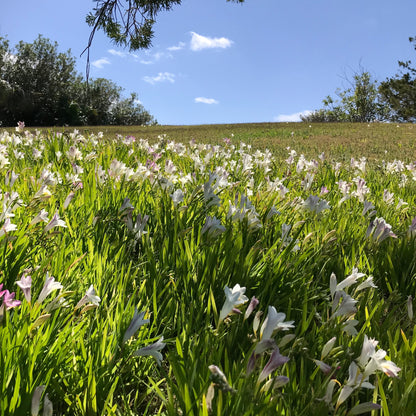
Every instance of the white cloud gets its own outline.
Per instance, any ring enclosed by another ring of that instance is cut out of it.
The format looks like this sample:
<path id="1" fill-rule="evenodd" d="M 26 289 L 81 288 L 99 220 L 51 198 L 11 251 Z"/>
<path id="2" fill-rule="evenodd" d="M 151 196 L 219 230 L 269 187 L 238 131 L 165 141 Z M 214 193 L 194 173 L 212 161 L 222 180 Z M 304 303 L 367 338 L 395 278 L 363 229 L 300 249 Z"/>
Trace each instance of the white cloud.
<path id="1" fill-rule="evenodd" d="M 167 50 L 172 51 L 177 51 L 183 49 L 185 47 L 185 43 L 183 42 L 179 42 L 179 44 L 174 46 L 168 47 Z"/>
<path id="2" fill-rule="evenodd" d="M 169 81 L 167 82 L 174 83 L 175 81 L 175 75 L 171 73 L 167 72 L 159 72 L 158 75 L 152 77 L 148 76 L 143 77 L 143 80 L 153 85 L 154 84 L 160 82 Z"/>
<path id="3" fill-rule="evenodd" d="M 231 46 L 233 42 L 225 37 L 217 38 L 212 38 L 203 36 L 198 34 L 194 32 L 190 32 L 192 36 L 190 46 L 191 50 L 196 51 L 209 48 L 226 48 Z"/>
<path id="4" fill-rule="evenodd" d="M 281 114 L 275 117 L 274 116 L 274 121 L 279 122 L 297 122 L 301 121 L 301 116 L 306 116 L 312 113 L 310 110 L 306 110 L 304 111 L 295 113 L 287 115 Z"/>
<path id="5" fill-rule="evenodd" d="M 195 101 L 195 103 L 213 104 L 217 104 L 220 103 L 216 100 L 212 98 L 200 97 L 196 97 L 194 101 Z"/>
<path id="6" fill-rule="evenodd" d="M 105 67 L 103 66 L 112 63 L 106 58 L 101 58 L 97 60 L 92 62 L 92 65 L 96 68 L 103 69 L 101 68 Z"/>
<path id="7" fill-rule="evenodd" d="M 148 59 L 142 59 L 141 58 L 140 63 L 147 65 L 152 64 L 163 59 L 173 58 L 172 54 L 171 53 L 161 52 L 150 53 L 149 51 L 146 51 L 145 54 Z M 135 55 L 135 59 L 139 56 Z"/>
<path id="8" fill-rule="evenodd" d="M 108 52 L 109 53 L 114 56 L 123 57 L 127 56 L 126 55 L 126 53 L 121 51 L 118 51 L 113 49 L 109 49 Z"/>

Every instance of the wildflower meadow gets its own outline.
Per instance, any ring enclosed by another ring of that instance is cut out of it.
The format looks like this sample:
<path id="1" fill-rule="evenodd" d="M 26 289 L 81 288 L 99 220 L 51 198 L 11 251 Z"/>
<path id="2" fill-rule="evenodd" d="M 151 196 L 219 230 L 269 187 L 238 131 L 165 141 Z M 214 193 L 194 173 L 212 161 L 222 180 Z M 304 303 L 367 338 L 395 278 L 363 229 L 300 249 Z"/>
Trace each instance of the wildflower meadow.
<path id="1" fill-rule="evenodd" d="M 216 145 L 193 140 L 181 142 L 162 135 L 154 141 L 126 135 L 103 136 L 100 132 L 27 131 L 21 122 L 15 131 L 0 132 L 0 415 L 170 415 L 238 415 L 416 415 L 416 322 L 413 310 L 416 294 L 416 157 L 368 160 L 364 153 L 340 160 L 321 152 L 306 157 L 301 148 L 285 147 L 279 155 L 265 148 L 255 148 L 233 137 L 219 137 Z"/>

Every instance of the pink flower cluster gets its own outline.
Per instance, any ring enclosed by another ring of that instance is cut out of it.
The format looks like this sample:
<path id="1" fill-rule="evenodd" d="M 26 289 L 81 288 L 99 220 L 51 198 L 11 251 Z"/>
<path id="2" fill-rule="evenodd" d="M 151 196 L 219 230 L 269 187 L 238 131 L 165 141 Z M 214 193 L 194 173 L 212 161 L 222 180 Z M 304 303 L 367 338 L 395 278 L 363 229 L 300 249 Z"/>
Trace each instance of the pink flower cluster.
<path id="1" fill-rule="evenodd" d="M 4 305 L 7 310 L 19 306 L 21 303 L 21 301 L 14 299 L 15 295 L 15 292 L 10 293 L 9 290 L 2 290 L 3 288 L 3 284 L 0 284 L 0 299 L 2 299 L 2 306 Z"/>

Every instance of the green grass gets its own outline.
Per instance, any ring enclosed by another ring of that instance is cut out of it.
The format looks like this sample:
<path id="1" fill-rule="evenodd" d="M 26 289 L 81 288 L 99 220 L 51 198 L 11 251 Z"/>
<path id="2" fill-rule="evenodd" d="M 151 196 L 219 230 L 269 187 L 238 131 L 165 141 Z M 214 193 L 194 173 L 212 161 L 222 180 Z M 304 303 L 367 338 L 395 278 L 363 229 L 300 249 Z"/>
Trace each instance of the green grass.
<path id="1" fill-rule="evenodd" d="M 0 298 L 0 415 L 29 415 L 35 392 L 42 386 L 39 415 L 52 403 L 54 415 L 341 415 L 358 414 L 364 403 L 375 403 L 381 410 L 363 410 L 364 414 L 416 415 L 415 385 L 416 323 L 408 306 L 416 299 L 416 237 L 411 224 L 416 215 L 416 172 L 412 125 L 318 125 L 265 123 L 261 124 L 205 126 L 160 126 L 141 128 L 87 128 L 74 135 L 71 128 L 42 134 L 0 132 L 0 283 L 22 303 L 6 309 L 4 293 Z M 227 318 L 219 319 L 226 299 L 225 287 L 237 289 L 237 284 L 244 288 L 233 302 L 242 313 L 228 309 Z M 271 357 L 279 354 L 285 358 L 264 380 L 258 378 Z M 382 218 L 392 227 L 381 240 L 371 225 L 375 218 Z M 16 283 L 24 275 L 32 276 L 30 303 Z M 39 297 L 48 275 L 60 283 L 41 303 Z M 145 321 L 124 338 L 133 318 L 141 311 Z M 65 223 L 45 231 L 45 226 L 56 212 Z M 379 341 L 367 355 L 361 353 L 366 337 Z M 268 332 L 266 317 L 274 312 L 280 325 Z M 338 284 L 355 273 L 364 273 L 335 291 L 334 277 Z M 246 320 L 244 315 L 253 296 L 260 302 Z M 341 312 L 336 299 L 351 300 L 355 302 Z M 335 336 L 333 348 L 322 358 L 323 347 Z M 31 222 L 43 210 L 47 211 L 47 221 Z M 320 370 L 317 359 L 329 366 L 327 372 Z M 373 285 L 358 287 L 373 275 Z M 363 215 L 364 201 L 374 206 Z M 370 163 L 350 163 L 366 156 Z M 11 171 L 19 176 L 11 186 Z M 351 394 L 343 401 L 343 394 L 351 387 Z M 399 158 L 405 163 L 388 164 Z M 359 177 L 367 187 L 359 188 Z M 17 227 L 4 229 L 9 222 Z M 297 151 L 289 161 L 290 150 Z M 369 379 L 359 380 L 363 372 Z"/>
<path id="2" fill-rule="evenodd" d="M 193 139 L 200 143 L 222 143 L 221 139 L 226 137 L 231 138 L 236 144 L 240 140 L 256 148 L 263 149 L 267 148 L 280 156 L 285 155 L 288 146 L 311 157 L 324 152 L 330 157 L 337 159 L 346 159 L 364 156 L 370 159 L 392 159 L 412 160 L 416 152 L 415 142 L 416 128 L 413 124 L 395 124 L 373 123 L 369 124 L 351 123 L 249 123 L 245 124 L 227 124 L 213 125 L 165 126 L 161 125 L 141 127 L 137 126 L 99 126 L 77 127 L 82 134 L 103 132 L 105 136 L 113 138 L 117 134 L 125 136 L 131 135 L 154 142 L 158 140 L 158 136 L 167 135 L 171 140 L 180 141 L 186 143 Z M 53 128 L 57 131 L 67 130 L 72 132 L 72 128 Z M 49 129 L 39 129 L 45 131 Z"/>

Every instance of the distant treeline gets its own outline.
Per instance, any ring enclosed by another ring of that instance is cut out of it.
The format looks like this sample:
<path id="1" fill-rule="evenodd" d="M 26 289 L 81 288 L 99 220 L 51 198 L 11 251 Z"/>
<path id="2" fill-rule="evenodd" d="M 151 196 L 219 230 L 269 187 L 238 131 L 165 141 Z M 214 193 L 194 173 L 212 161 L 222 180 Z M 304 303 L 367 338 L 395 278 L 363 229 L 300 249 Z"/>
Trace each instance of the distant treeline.
<path id="1" fill-rule="evenodd" d="M 323 101 L 324 107 L 302 117 L 302 121 L 311 122 L 370 122 L 375 121 L 398 122 L 416 122 L 416 69 L 412 67 L 411 61 L 399 61 L 399 73 L 381 82 L 374 80 L 369 72 L 361 69 L 353 75 L 352 79 L 346 79 L 350 86 L 344 90 L 340 89 L 336 91 L 337 98 L 327 96 Z M 416 51 L 416 38 L 410 36 L 409 40 Z"/>
<path id="2" fill-rule="evenodd" d="M 137 94 L 132 93 L 128 99 L 121 96 L 122 88 L 111 81 L 103 78 L 91 79 L 87 82 L 75 69 L 75 60 L 70 51 L 63 53 L 58 52 L 58 44 L 40 36 L 32 43 L 19 42 L 14 49 L 10 48 L 8 40 L 0 36 L 0 127 L 15 126 L 18 121 L 25 121 L 26 125 L 39 126 L 70 125 L 143 125 L 156 124 L 155 118 L 146 111 L 137 98 Z"/>

